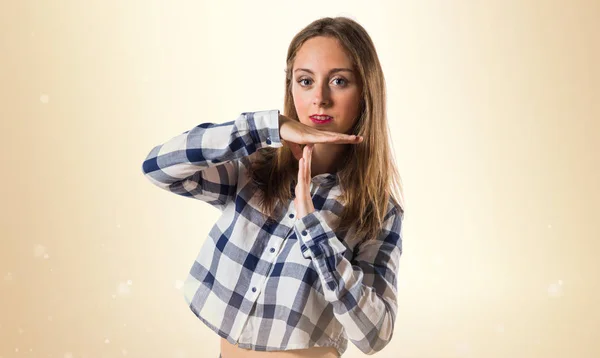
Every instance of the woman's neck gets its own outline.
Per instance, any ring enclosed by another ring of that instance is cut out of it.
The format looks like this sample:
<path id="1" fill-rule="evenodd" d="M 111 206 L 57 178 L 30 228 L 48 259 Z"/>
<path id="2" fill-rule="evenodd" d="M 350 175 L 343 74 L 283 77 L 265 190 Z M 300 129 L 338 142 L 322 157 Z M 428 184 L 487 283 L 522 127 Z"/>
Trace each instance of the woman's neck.
<path id="1" fill-rule="evenodd" d="M 347 153 L 349 144 L 338 144 L 316 143 L 315 142 L 311 160 L 312 163 L 311 168 L 311 176 L 314 177 L 314 176 L 326 173 L 336 173 L 339 169 L 340 164 L 344 161 L 344 157 Z"/>

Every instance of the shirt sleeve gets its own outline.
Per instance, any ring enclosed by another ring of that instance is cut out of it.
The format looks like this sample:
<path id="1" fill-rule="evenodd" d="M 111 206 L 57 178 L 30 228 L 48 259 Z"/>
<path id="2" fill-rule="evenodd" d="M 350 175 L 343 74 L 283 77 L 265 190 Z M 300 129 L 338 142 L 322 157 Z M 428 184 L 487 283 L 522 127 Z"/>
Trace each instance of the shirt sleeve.
<path id="1" fill-rule="evenodd" d="M 218 124 L 208 122 L 200 124 L 160 145 L 154 147 L 143 162 L 142 170 L 146 178 L 155 185 L 172 193 L 204 201 L 222 210 L 235 196 L 236 192 L 240 160 L 262 148 L 269 147 L 277 148 L 282 146 L 279 134 L 279 110 L 262 111 L 242 113 L 233 121 Z"/>
<path id="2" fill-rule="evenodd" d="M 344 327 L 350 341 L 364 353 L 370 355 L 382 350 L 391 340 L 397 311 L 397 270 L 402 251 L 402 225 L 403 213 L 396 207 L 387 214 L 382 228 L 376 240 L 366 241 L 360 244 L 352 261 L 347 260 L 343 254 L 347 248 L 336 236 L 334 232 L 323 219 L 319 212 L 315 211 L 296 221 L 294 228 L 303 245 L 304 254 L 313 260 L 323 286 L 325 298 L 332 303 L 335 316 Z"/>

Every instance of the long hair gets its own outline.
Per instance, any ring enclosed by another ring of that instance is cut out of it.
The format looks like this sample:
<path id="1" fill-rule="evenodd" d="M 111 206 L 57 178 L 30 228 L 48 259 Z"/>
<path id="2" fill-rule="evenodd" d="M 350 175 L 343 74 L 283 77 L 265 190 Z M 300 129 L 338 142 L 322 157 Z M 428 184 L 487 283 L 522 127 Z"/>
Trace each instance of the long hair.
<path id="1" fill-rule="evenodd" d="M 341 193 L 337 199 L 344 207 L 339 223 L 338 230 L 349 230 L 354 224 L 357 236 L 366 240 L 375 239 L 382 226 L 384 217 L 388 209 L 390 200 L 404 213 L 402 182 L 394 161 L 386 113 L 386 95 L 384 75 L 372 40 L 364 28 L 354 20 L 344 17 L 325 17 L 311 23 L 294 36 L 288 48 L 286 63 L 285 78 L 284 115 L 294 120 L 299 120 L 294 104 L 292 93 L 292 74 L 294 61 L 298 51 L 305 41 L 316 36 L 329 36 L 338 39 L 351 58 L 356 72 L 362 84 L 361 109 L 358 120 L 349 134 L 364 136 L 363 142 L 359 144 L 349 144 L 341 168 L 337 173 Z M 260 204 L 262 211 L 271 217 L 278 203 L 286 203 L 293 198 L 291 190 L 293 183 L 297 180 L 298 164 L 289 147 L 285 145 L 280 148 L 261 148 L 260 154 L 250 167 L 249 175 L 261 194 Z"/>

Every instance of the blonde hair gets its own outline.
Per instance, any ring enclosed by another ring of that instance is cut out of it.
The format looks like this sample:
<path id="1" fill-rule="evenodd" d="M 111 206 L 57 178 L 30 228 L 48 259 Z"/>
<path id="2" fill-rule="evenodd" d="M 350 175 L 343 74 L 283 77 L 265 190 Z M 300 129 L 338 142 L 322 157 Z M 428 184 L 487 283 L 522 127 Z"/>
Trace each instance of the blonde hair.
<path id="1" fill-rule="evenodd" d="M 349 144 L 341 169 L 337 172 L 341 193 L 337 199 L 344 207 L 337 230 L 347 230 L 356 224 L 356 235 L 366 240 L 375 239 L 383 224 L 390 200 L 399 208 L 400 213 L 404 213 L 402 186 L 402 182 L 394 161 L 386 113 L 386 96 L 384 75 L 373 42 L 364 28 L 354 20 L 344 17 L 325 17 L 312 22 L 294 36 L 287 51 L 284 106 L 284 115 L 294 120 L 299 120 L 295 108 L 292 95 L 292 71 L 296 54 L 304 42 L 313 37 L 320 36 L 328 36 L 338 39 L 352 60 L 358 77 L 362 85 L 361 108 L 359 118 L 349 134 L 356 134 L 364 137 L 363 142 L 359 144 Z M 285 145 L 278 148 L 264 148 L 259 151 L 261 155 L 251 165 L 249 174 L 261 194 L 261 209 L 271 217 L 274 213 L 278 202 L 285 203 L 292 199 L 292 183 L 297 180 L 298 164 L 289 147 Z"/>

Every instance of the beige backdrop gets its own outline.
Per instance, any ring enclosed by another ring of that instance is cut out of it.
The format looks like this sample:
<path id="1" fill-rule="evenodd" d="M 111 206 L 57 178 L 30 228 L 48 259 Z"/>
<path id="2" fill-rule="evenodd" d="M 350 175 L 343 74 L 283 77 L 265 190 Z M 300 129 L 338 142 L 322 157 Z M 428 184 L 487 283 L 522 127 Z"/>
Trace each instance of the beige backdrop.
<path id="1" fill-rule="evenodd" d="M 600 357 L 600 228 L 600 84 L 600 1 L 369 1 L 272 1 L 268 2 L 182 1 L 21 1 L 3 1 L 0 7 L 1 229 L 0 272 L 0 357 L 58 358 L 103 357 L 217 357 L 218 337 L 198 320 L 184 302 L 180 286 L 219 212 L 206 204 L 157 189 L 142 175 L 141 164 L 152 147 L 200 123 L 233 121 L 241 112 L 283 108 L 284 61 L 289 42 L 298 30 L 321 16 L 347 15 L 365 26 L 376 44 L 387 80 L 389 116 L 397 162 L 405 185 L 404 251 L 399 276 L 399 312 L 393 340 L 377 357 L 436 358 L 467 357 Z M 364 356 L 351 344 L 344 358 Z"/>

